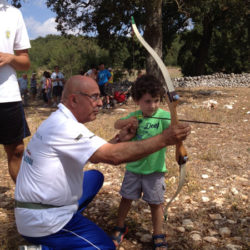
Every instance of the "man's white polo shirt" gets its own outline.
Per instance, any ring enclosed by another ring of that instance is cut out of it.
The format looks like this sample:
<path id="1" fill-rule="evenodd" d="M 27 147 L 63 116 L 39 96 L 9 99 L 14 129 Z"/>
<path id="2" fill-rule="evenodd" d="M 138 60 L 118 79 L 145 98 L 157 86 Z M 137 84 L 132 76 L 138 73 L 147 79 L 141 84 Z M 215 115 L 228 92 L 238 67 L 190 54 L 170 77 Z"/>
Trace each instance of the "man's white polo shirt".
<path id="1" fill-rule="evenodd" d="M 60 79 L 64 79 L 64 75 L 60 72 L 56 73 L 57 72 L 53 72 L 51 75 L 51 79 L 58 79 L 56 78 Z M 63 86 L 63 82 L 61 81 L 53 81 L 52 83 L 53 87 L 58 86 L 64 87 Z"/>
<path id="2" fill-rule="evenodd" d="M 37 209 L 15 208 L 15 215 L 18 232 L 23 235 L 33 237 L 39 237 L 48 235 L 57 232 L 66 225 L 78 208 L 78 201 L 82 194 L 83 168 L 89 159 L 96 150 L 107 142 L 101 138 L 95 135 L 82 124 L 78 122 L 69 109 L 62 104 L 58 104 L 59 109 L 55 112 L 51 114 L 49 118 L 42 123 L 30 141 L 24 153 L 16 184 L 15 199 L 19 201 L 55 205 L 60 207 L 45 209 Z"/>
<path id="3" fill-rule="evenodd" d="M 24 50 L 30 48 L 30 43 L 24 21 L 22 15 L 20 11 L 9 4 L 5 1 L 1 0 L 0 3 L 0 52 L 14 54 L 14 50 Z M 8 64 L 0 67 L 0 103 L 21 101 L 21 98 L 15 70 L 13 67 Z"/>

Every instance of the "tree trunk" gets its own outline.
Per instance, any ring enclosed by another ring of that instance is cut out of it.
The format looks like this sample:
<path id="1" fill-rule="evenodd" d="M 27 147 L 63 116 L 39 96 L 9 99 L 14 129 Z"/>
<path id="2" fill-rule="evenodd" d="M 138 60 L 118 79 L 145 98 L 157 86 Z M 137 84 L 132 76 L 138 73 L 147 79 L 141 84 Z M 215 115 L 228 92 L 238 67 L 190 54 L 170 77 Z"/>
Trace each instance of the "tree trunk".
<path id="1" fill-rule="evenodd" d="M 213 24 L 209 16 L 205 16 L 203 22 L 203 35 L 197 51 L 196 59 L 194 64 L 193 73 L 192 75 L 203 75 L 206 73 L 205 70 L 205 65 L 207 61 L 210 44 L 213 30 Z"/>
<path id="2" fill-rule="evenodd" d="M 153 1 L 145 1 L 146 15 L 147 15 L 146 20 L 146 26 L 144 34 L 144 38 L 148 43 L 156 52 L 161 58 L 162 56 L 162 0 L 155 0 Z M 159 68 L 153 58 L 148 54 L 146 61 L 146 69 L 147 73 L 152 74 L 160 80 L 163 80 L 163 77 L 161 73 Z"/>

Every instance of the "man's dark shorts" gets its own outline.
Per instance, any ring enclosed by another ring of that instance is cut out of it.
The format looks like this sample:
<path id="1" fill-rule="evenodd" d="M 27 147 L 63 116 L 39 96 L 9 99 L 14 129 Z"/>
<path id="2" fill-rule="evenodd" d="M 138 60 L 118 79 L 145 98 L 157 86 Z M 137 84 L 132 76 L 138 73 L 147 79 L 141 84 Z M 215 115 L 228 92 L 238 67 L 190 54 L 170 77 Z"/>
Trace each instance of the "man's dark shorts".
<path id="1" fill-rule="evenodd" d="M 113 84 L 109 83 L 106 83 L 104 86 L 104 91 L 106 96 L 113 96 Z"/>
<path id="2" fill-rule="evenodd" d="M 57 96 L 61 97 L 62 95 L 63 87 L 61 86 L 54 86 L 53 89 L 53 96 L 59 97 Z"/>
<path id="3" fill-rule="evenodd" d="M 25 118 L 25 114 L 23 108 L 22 102 L 11 102 L 7 103 L 0 103 L 0 115 L 1 119 L 0 126 L 0 144 L 4 144 L 5 145 L 17 143 L 21 141 L 26 137 L 30 136 L 31 134 L 27 123 Z"/>
<path id="4" fill-rule="evenodd" d="M 106 85 L 99 85 L 100 92 L 101 96 L 106 96 L 106 94 L 104 90 L 105 86 Z"/>
<path id="5" fill-rule="evenodd" d="M 36 95 L 37 93 L 37 88 L 35 87 L 31 87 L 30 90 L 31 94 Z"/>

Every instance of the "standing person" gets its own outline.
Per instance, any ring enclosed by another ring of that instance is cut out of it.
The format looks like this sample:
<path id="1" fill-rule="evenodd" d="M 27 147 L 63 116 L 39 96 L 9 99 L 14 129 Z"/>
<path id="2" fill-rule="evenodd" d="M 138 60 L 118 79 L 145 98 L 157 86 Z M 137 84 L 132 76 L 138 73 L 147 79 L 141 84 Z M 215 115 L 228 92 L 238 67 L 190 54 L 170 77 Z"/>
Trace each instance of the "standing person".
<path id="1" fill-rule="evenodd" d="M 42 92 L 42 96 L 44 103 L 44 107 L 47 107 L 48 103 L 48 100 L 46 90 L 46 75 L 49 73 L 46 71 L 44 71 L 42 77 L 40 81 Z"/>
<path id="2" fill-rule="evenodd" d="M 110 104 L 109 103 L 109 96 L 105 90 L 105 86 L 107 85 L 109 80 L 111 76 L 111 74 L 105 67 L 104 63 L 101 62 L 99 65 L 99 69 L 97 77 L 98 83 L 100 90 L 101 94 L 103 97 L 103 101 L 105 105 L 105 106 L 109 108 Z"/>
<path id="3" fill-rule="evenodd" d="M 113 84 L 114 78 L 114 73 L 112 68 L 110 66 L 108 69 L 109 73 L 110 71 L 111 77 L 109 79 L 108 83 Z"/>
<path id="4" fill-rule="evenodd" d="M 47 100 L 48 106 L 50 107 L 52 103 L 52 82 L 50 77 L 51 77 L 49 72 L 46 71 L 44 75 L 45 77 L 45 92 Z"/>
<path id="5" fill-rule="evenodd" d="M 91 68 L 92 69 L 90 69 L 86 72 L 86 76 L 88 76 L 94 79 L 95 80 L 97 80 L 97 70 L 96 66 L 92 65 Z"/>
<path id="6" fill-rule="evenodd" d="M 52 88 L 54 102 L 53 106 L 56 107 L 56 106 L 60 101 L 62 94 L 64 83 L 64 75 L 59 71 L 59 67 L 57 66 L 55 66 L 54 70 L 56 70 L 52 73 L 51 77 L 53 89 Z"/>
<path id="7" fill-rule="evenodd" d="M 163 213 L 162 206 L 164 205 L 165 181 L 165 172 L 167 171 L 165 162 L 166 148 L 162 148 L 162 149 L 139 160 L 127 164 L 125 174 L 120 193 L 122 197 L 118 211 L 118 216 L 117 225 L 114 229 L 113 240 L 117 247 L 120 244 L 128 230 L 125 224 L 125 220 L 131 206 L 132 201 L 139 199 L 142 195 L 142 199 L 146 201 L 149 205 L 151 210 L 153 229 L 153 237 L 154 249 L 160 247 L 166 249 L 167 245 L 165 239 L 165 235 L 162 231 L 163 227 Z M 161 134 L 164 130 L 170 126 L 170 120 L 167 120 L 148 118 L 153 116 L 170 119 L 170 113 L 159 108 L 159 105 L 165 94 L 165 91 L 162 84 L 153 75 L 144 75 L 137 79 L 137 80 L 132 87 L 131 92 L 133 99 L 140 109 L 119 120 L 116 121 L 114 125 L 116 129 L 120 129 L 131 124 L 138 126 L 136 135 L 131 141 L 139 141 L 147 139 L 153 136 Z"/>
<path id="8" fill-rule="evenodd" d="M 17 79 L 16 74 L 16 70 L 20 70 L 24 71 L 28 70 L 30 66 L 30 62 L 28 54 L 28 50 L 30 47 L 30 43 L 21 12 L 7 3 L 6 1 L 0 0 L 0 78 L 0 115 L 1 119 L 0 126 L 0 144 L 3 144 L 8 160 L 8 167 L 11 178 L 15 181 L 18 173 L 24 149 L 23 139 L 31 134 L 26 121 Z"/>
<path id="9" fill-rule="evenodd" d="M 102 186 L 104 178 L 98 170 L 91 170 L 83 172 L 83 168 L 88 161 L 95 163 L 101 162 L 116 165 L 130 161 L 135 161 L 163 148 L 167 145 L 175 144 L 186 138 L 190 132 L 190 126 L 182 124 L 172 126 L 158 135 L 142 141 L 123 142 L 131 139 L 135 134 L 135 128 L 129 125 L 108 142 L 88 130 L 85 123 L 95 120 L 102 103 L 100 96 L 100 91 L 96 82 L 90 77 L 78 75 L 70 78 L 65 85 L 62 97 L 62 102 L 58 106 L 58 110 L 51 114 L 40 126 L 30 141 L 26 148 L 17 181 L 15 193 L 15 215 L 18 232 L 26 239 L 34 244 L 41 244 L 48 247 L 58 249 L 116 249 L 112 239 L 100 228 L 81 214 L 97 193 Z"/>
<path id="10" fill-rule="evenodd" d="M 28 81 L 27 74 L 23 74 L 22 77 L 19 78 L 18 81 L 19 86 L 21 95 L 23 102 L 23 106 L 27 106 L 28 104 Z"/>
<path id="11" fill-rule="evenodd" d="M 138 72 L 136 80 L 139 79 L 142 75 L 143 77 L 143 73 L 142 70 L 138 70 Z"/>
<path id="12" fill-rule="evenodd" d="M 34 101 L 36 97 L 37 91 L 37 86 L 36 73 L 32 73 L 31 79 L 30 82 L 30 92 L 32 97 L 32 101 Z"/>

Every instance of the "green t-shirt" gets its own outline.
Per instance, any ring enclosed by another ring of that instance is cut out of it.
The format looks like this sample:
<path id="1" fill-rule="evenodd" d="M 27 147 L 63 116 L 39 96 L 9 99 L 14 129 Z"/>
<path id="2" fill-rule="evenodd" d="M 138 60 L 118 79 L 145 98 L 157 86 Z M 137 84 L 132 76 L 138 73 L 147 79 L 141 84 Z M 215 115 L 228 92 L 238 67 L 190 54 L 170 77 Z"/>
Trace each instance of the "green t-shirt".
<path id="1" fill-rule="evenodd" d="M 136 135 L 131 141 L 137 141 L 146 139 L 162 133 L 164 129 L 168 128 L 170 124 L 171 120 L 165 120 L 150 118 L 144 118 L 142 114 L 141 110 L 139 110 L 129 114 L 127 117 L 121 118 L 122 120 L 127 119 L 133 116 L 137 117 L 139 124 Z M 162 148 L 162 149 L 146 157 L 134 162 L 129 163 L 126 165 L 126 169 L 131 172 L 139 174 L 150 174 L 156 172 L 165 172 L 167 171 L 165 162 L 165 158 L 166 148 Z M 152 116 L 157 117 L 166 118 L 170 118 L 170 113 L 159 108 Z"/>

